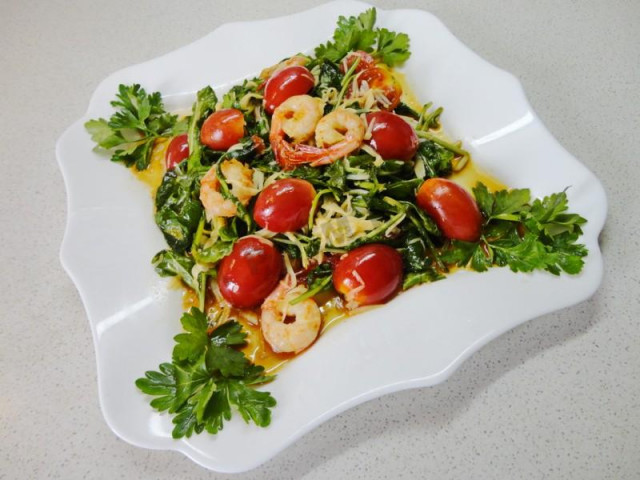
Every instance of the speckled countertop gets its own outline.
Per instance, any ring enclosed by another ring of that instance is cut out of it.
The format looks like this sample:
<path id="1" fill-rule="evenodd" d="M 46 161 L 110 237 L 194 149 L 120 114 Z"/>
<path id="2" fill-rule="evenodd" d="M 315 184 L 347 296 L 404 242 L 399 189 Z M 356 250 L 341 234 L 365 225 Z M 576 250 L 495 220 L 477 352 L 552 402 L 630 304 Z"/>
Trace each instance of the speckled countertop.
<path id="1" fill-rule="evenodd" d="M 609 217 L 601 238 L 606 270 L 602 287 L 590 301 L 534 320 L 500 337 L 478 352 L 447 382 L 432 388 L 400 392 L 367 403 L 334 418 L 261 467 L 237 478 L 385 478 L 521 478 L 640 479 L 640 205 L 638 201 L 640 134 L 640 3 L 636 1 L 465 1 L 374 1 L 380 8 L 419 7 L 435 13 L 464 42 L 483 57 L 519 77 L 535 110 L 558 140 L 601 179 L 609 196 Z M 81 116 L 96 85 L 114 70 L 155 57 L 197 39 L 224 22 L 272 17 L 311 7 L 316 1 L 195 1 L 181 6 L 169 1 L 26 1 L 4 2 L 0 19 L 1 160 L 2 287 L 0 291 L 0 479 L 65 478 L 115 479 L 227 478 L 202 469 L 178 453 L 143 450 L 120 441 L 108 428 L 99 410 L 94 353 L 88 322 L 76 290 L 60 266 L 58 254 L 65 224 L 65 188 L 54 158 L 54 141 L 68 125 Z"/>

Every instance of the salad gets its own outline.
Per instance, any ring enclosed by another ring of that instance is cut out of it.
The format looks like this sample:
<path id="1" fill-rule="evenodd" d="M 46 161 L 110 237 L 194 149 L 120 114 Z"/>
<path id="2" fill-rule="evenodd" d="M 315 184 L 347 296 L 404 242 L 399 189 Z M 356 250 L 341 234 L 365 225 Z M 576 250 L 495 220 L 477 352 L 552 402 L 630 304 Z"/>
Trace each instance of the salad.
<path id="1" fill-rule="evenodd" d="M 168 246 L 151 259 L 160 276 L 175 277 L 185 289 L 185 311 L 180 319 L 184 332 L 177 335 L 171 359 L 135 382 L 140 390 L 153 398 L 150 406 L 173 415 L 175 439 L 204 431 L 216 434 L 236 409 L 245 421 L 267 427 L 276 401 L 268 392 L 254 388 L 274 380 L 277 369 L 309 348 L 328 327 L 364 309 L 390 301 L 405 289 L 442 279 L 460 267 L 482 272 L 492 267 L 507 267 L 516 272 L 546 271 L 555 275 L 580 273 L 588 250 L 578 242 L 585 219 L 570 212 L 565 191 L 535 200 L 527 189 L 508 189 L 478 171 L 462 145 L 447 138 L 440 126 L 441 109 L 417 103 L 401 74 L 393 69 L 410 57 L 409 36 L 375 26 L 376 11 L 372 8 L 355 17 L 340 17 L 332 39 L 310 53 L 294 55 L 229 89 L 220 99 L 210 86 L 198 91 L 190 115 L 181 117 L 165 110 L 160 92 L 148 93 L 139 85 L 121 85 L 112 104 L 116 112 L 108 119 L 93 119 L 84 124 L 99 148 L 109 152 L 112 160 L 124 164 L 153 187 L 156 222 Z"/>

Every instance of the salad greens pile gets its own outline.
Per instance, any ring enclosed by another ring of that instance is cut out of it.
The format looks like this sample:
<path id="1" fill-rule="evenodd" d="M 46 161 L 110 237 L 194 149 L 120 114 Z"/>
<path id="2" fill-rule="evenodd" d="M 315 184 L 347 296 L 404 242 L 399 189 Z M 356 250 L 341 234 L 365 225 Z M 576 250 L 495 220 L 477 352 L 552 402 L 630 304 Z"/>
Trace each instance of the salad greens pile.
<path id="1" fill-rule="evenodd" d="M 223 319 L 215 307 L 205 313 L 210 281 L 216 278 L 218 262 L 230 253 L 235 242 L 246 235 L 265 235 L 301 269 L 308 291 L 290 302 L 295 304 L 332 287 L 332 264 L 327 260 L 369 243 L 388 244 L 401 254 L 404 267 L 403 289 L 444 278 L 454 265 L 482 272 L 491 267 L 508 267 L 515 272 L 544 270 L 555 275 L 579 273 L 588 250 L 578 242 L 585 219 L 569 212 L 565 191 L 534 200 L 527 189 L 492 191 L 479 182 L 472 191 L 483 218 L 481 237 L 475 243 L 447 239 L 430 216 L 416 205 L 416 192 L 427 178 L 448 177 L 468 161 L 468 154 L 459 144 L 448 141 L 439 133 L 442 110 L 427 104 L 419 111 L 402 102 L 393 111 L 411 123 L 420 141 L 413 160 L 385 160 L 364 148 L 327 166 L 312 167 L 307 165 L 284 171 L 277 162 L 269 142 L 270 116 L 263 107 L 263 78 L 255 77 L 231 88 L 220 100 L 209 85 L 198 92 L 190 115 L 182 119 L 165 111 L 159 92 L 148 94 L 139 85 L 121 86 L 112 104 L 116 111 L 109 119 L 88 120 L 86 127 L 98 148 L 111 152 L 111 159 L 138 170 L 148 169 L 155 140 L 187 132 L 189 157 L 165 174 L 155 196 L 155 220 L 168 245 L 151 260 L 159 275 L 178 278 L 197 294 L 198 305 L 180 319 L 185 332 L 177 335 L 171 363 L 164 363 L 135 382 L 141 391 L 154 397 L 151 407 L 173 414 L 175 439 L 204 431 L 216 434 L 230 418 L 232 405 L 245 420 L 267 427 L 275 401 L 270 394 L 252 388 L 271 380 L 262 367 L 252 364 L 239 349 L 246 344 L 246 334 L 234 319 Z M 410 58 L 408 35 L 375 27 L 376 10 L 370 9 L 355 17 L 340 17 L 332 40 L 316 48 L 305 64 L 316 80 L 310 95 L 324 99 L 325 114 L 343 105 L 354 77 L 354 68 L 339 68 L 348 52 L 362 50 L 390 68 Z M 277 233 L 261 231 L 251 216 L 255 199 L 245 206 L 234 196 L 221 167 L 223 161 L 235 159 L 250 167 L 259 190 L 271 179 L 292 177 L 309 181 L 316 190 L 307 227 L 298 232 Z M 244 113 L 245 137 L 227 151 L 215 151 L 200 143 L 200 133 L 206 117 L 223 108 L 234 108 Z M 201 178 L 215 167 L 222 197 L 237 206 L 236 217 L 207 219 L 199 197 Z M 353 104 L 351 108 L 360 114 L 372 111 L 365 106 Z"/>

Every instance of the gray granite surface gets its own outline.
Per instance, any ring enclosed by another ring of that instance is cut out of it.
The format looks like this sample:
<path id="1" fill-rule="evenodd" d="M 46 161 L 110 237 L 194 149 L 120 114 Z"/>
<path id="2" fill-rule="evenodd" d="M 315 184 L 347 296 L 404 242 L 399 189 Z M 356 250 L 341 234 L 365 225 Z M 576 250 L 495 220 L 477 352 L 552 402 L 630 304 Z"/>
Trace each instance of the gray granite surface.
<path id="1" fill-rule="evenodd" d="M 438 15 L 459 38 L 482 56 L 519 77 L 535 110 L 563 145 L 586 164 L 602 181 L 609 197 L 609 216 L 601 239 L 606 269 L 603 285 L 590 301 L 534 320 L 495 340 L 467 361 L 451 379 L 437 387 L 400 392 L 363 404 L 323 424 L 263 466 L 237 478 L 287 478 L 582 479 L 640 479 L 640 204 L 637 197 L 640 180 L 640 4 L 637 0 L 581 1 L 407 1 L 374 1 L 380 8 L 419 7 Z M 114 70 L 155 57 L 197 39 L 225 22 L 273 17 L 311 7 L 316 1 L 215 1 L 171 2 L 163 0 L 57 1 L 3 1 L 0 16 L 0 107 L 2 282 L 0 292 L 0 478 L 181 479 L 228 478 L 205 470 L 178 453 L 138 449 L 118 439 L 104 423 L 98 403 L 95 362 L 90 331 L 79 296 L 57 260 L 66 216 L 64 185 L 54 157 L 54 142 L 66 127 L 83 114 L 95 85 Z"/>

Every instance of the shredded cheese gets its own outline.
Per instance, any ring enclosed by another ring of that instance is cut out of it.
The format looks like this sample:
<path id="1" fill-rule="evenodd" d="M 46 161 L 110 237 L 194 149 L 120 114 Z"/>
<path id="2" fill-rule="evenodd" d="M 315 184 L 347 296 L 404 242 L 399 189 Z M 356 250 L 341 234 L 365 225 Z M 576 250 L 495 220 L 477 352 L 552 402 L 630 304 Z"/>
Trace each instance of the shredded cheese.
<path id="1" fill-rule="evenodd" d="M 320 252 L 326 251 L 327 245 L 333 247 L 345 247 L 382 224 L 379 220 L 366 218 L 367 210 L 363 208 L 359 208 L 359 213 L 363 216 L 356 216 L 356 211 L 351 203 L 352 197 L 348 194 L 345 200 L 340 206 L 334 200 L 328 200 L 323 203 L 321 210 L 318 214 L 312 230 L 312 235 L 320 239 Z"/>
<path id="2" fill-rule="evenodd" d="M 363 144 L 360 148 L 365 152 L 373 157 L 374 157 L 374 165 L 378 167 L 382 165 L 384 162 L 384 160 L 380 155 L 374 148 L 367 144 Z"/>
<path id="3" fill-rule="evenodd" d="M 286 232 L 285 235 L 299 250 L 301 255 L 301 261 L 303 268 L 307 268 L 309 264 L 309 260 L 304 246 L 300 241 L 294 234 L 290 232 Z"/>
<path id="4" fill-rule="evenodd" d="M 352 273 L 353 277 L 358 281 L 359 285 L 351 290 L 345 294 L 345 300 L 347 301 L 346 306 L 350 310 L 358 307 L 359 303 L 354 299 L 360 291 L 364 289 L 365 283 L 361 276 L 360 276 L 356 270 L 353 270 Z"/>

